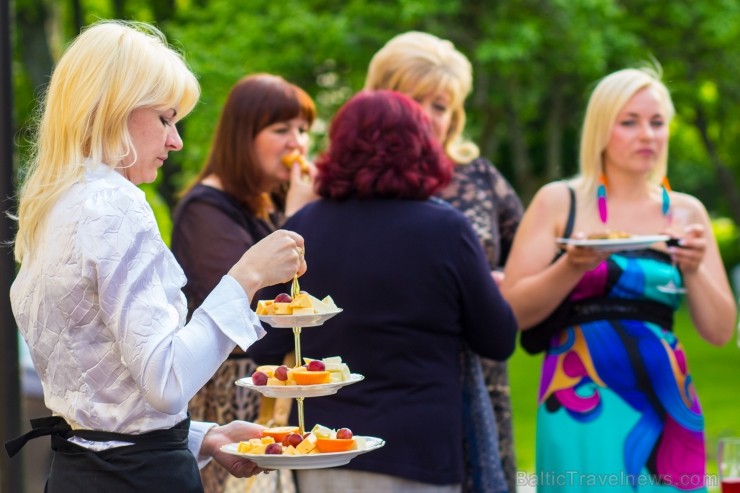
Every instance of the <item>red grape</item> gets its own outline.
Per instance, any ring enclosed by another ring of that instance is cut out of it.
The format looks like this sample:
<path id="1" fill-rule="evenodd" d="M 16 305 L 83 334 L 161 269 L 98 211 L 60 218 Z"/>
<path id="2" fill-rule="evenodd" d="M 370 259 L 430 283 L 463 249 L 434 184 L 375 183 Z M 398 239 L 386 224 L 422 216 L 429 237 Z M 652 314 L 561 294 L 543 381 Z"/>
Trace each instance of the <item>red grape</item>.
<path id="1" fill-rule="evenodd" d="M 325 371 L 325 365 L 322 361 L 318 360 L 311 360 L 306 366 L 308 371 Z"/>
<path id="2" fill-rule="evenodd" d="M 282 443 L 284 446 L 288 446 L 292 445 L 294 447 L 298 446 L 303 440 L 303 436 L 298 433 L 289 433 L 284 439 Z"/>
<path id="3" fill-rule="evenodd" d="M 336 438 L 339 439 L 349 439 L 353 438 L 353 434 L 351 430 L 347 428 L 340 428 L 336 433 Z"/>
<path id="4" fill-rule="evenodd" d="M 289 303 L 292 301 L 292 297 L 286 293 L 280 293 L 275 297 L 274 302 Z"/>
<path id="5" fill-rule="evenodd" d="M 268 380 L 268 376 L 264 373 L 260 371 L 255 371 L 252 375 L 252 383 L 257 386 L 262 386 L 266 385 Z"/>
<path id="6" fill-rule="evenodd" d="M 265 450 L 265 454 L 274 454 L 278 455 L 282 454 L 282 445 L 278 443 L 272 443 L 268 445 L 267 446 Z"/>
<path id="7" fill-rule="evenodd" d="M 287 366 L 283 365 L 281 365 L 274 370 L 273 376 L 277 379 L 282 381 L 286 381 L 288 378 L 288 370 Z"/>

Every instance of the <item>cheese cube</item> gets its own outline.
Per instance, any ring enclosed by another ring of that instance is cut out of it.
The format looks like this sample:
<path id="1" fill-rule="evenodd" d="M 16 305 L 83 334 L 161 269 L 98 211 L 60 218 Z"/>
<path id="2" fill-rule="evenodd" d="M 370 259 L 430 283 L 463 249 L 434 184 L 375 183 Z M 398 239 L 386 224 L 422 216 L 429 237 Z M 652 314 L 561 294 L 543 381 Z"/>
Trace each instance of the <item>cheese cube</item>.
<path id="1" fill-rule="evenodd" d="M 317 436 L 310 432 L 296 448 L 297 454 L 307 454 L 316 448 Z"/>
<path id="2" fill-rule="evenodd" d="M 292 308 L 289 303 L 277 302 L 272 304 L 272 307 L 274 307 L 274 313 L 277 315 L 288 315 L 292 314 Z"/>
<path id="3" fill-rule="evenodd" d="M 297 308 L 312 308 L 312 301 L 307 293 L 300 293 L 293 299 L 291 303 L 290 303 L 292 307 Z"/>
<path id="4" fill-rule="evenodd" d="M 311 301 L 316 313 L 324 313 L 331 312 L 336 310 L 336 306 L 332 306 L 310 295 L 311 297 Z"/>
<path id="5" fill-rule="evenodd" d="M 295 315 L 313 315 L 316 311 L 312 308 L 294 308 L 292 314 Z"/>
<path id="6" fill-rule="evenodd" d="M 260 454 L 264 454 L 268 444 L 262 444 L 252 448 L 252 449 L 247 453 L 256 455 Z"/>
<path id="7" fill-rule="evenodd" d="M 324 304 L 334 309 L 337 309 L 337 306 L 331 296 L 327 295 L 324 299 L 321 300 Z"/>
<path id="8" fill-rule="evenodd" d="M 257 315 L 267 315 L 271 314 L 272 310 L 271 306 L 273 305 L 273 300 L 260 300 L 257 305 L 256 312 Z"/>

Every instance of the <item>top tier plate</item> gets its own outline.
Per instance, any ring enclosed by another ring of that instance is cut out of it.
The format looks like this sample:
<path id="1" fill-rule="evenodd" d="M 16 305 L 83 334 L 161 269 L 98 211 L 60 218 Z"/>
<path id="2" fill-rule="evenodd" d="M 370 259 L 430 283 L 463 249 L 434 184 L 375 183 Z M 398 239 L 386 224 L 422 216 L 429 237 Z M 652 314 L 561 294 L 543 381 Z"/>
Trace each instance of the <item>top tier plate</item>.
<path id="1" fill-rule="evenodd" d="M 338 309 L 335 311 L 317 314 L 297 315 L 258 315 L 259 319 L 263 322 L 268 324 L 276 328 L 282 328 L 305 327 L 320 326 L 326 321 L 343 311 L 342 309 Z"/>
<path id="2" fill-rule="evenodd" d="M 588 247 L 600 250 L 619 251 L 632 250 L 646 248 L 655 243 L 662 242 L 669 240 L 671 236 L 663 235 L 647 235 L 645 236 L 633 236 L 628 238 L 608 239 L 585 239 L 557 238 L 556 243 L 563 245 L 570 245 Z"/>

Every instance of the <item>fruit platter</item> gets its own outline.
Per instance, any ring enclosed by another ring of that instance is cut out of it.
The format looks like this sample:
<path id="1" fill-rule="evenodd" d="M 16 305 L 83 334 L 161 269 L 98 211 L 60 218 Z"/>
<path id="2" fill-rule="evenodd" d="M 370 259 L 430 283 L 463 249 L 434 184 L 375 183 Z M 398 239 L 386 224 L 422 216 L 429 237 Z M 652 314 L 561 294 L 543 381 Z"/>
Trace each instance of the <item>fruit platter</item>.
<path id="1" fill-rule="evenodd" d="M 334 467 L 345 464 L 358 455 L 380 448 L 386 443 L 377 437 L 355 436 L 349 428 L 331 429 L 317 423 L 310 432 L 301 434 L 297 426 L 286 426 L 267 428 L 262 431 L 262 437 L 225 445 L 220 450 L 230 454 L 246 458 L 254 462 L 260 467 L 268 469 L 308 469 Z"/>
<path id="2" fill-rule="evenodd" d="M 328 295 L 321 300 L 305 292 L 299 292 L 292 296 L 286 293 L 280 293 L 272 300 L 259 300 L 257 305 L 256 312 L 260 320 L 276 328 L 308 327 L 319 326 L 342 311 Z"/>
<path id="3" fill-rule="evenodd" d="M 342 387 L 362 381 L 365 376 L 350 372 L 349 366 L 338 355 L 320 359 L 301 357 L 300 335 L 302 327 L 318 326 L 342 311 L 329 296 L 320 299 L 300 289 L 296 275 L 293 280 L 291 294 L 281 293 L 271 300 L 259 300 L 256 311 L 261 320 L 276 328 L 292 328 L 294 336 L 295 361 L 301 363 L 291 368 L 285 365 L 263 365 L 257 368 L 250 377 L 237 380 L 236 384 L 259 392 L 268 397 L 281 397 L 294 398 L 297 404 L 298 426 L 282 426 L 263 429 L 261 437 L 224 445 L 221 451 L 249 459 L 264 469 L 308 469 L 334 467 L 346 464 L 355 457 L 384 446 L 384 440 L 374 437 L 354 435 L 348 428 L 333 429 L 317 424 L 307 433 L 304 424 L 304 398 L 336 394 Z"/>
<path id="4" fill-rule="evenodd" d="M 237 385 L 258 391 L 267 397 L 281 398 L 315 397 L 335 394 L 340 388 L 360 381 L 364 379 L 363 375 L 351 373 L 346 363 L 342 362 L 341 357 L 337 356 L 320 359 L 304 358 L 305 365 L 289 368 L 284 365 L 264 365 L 257 368 L 251 377 L 236 380 Z"/>

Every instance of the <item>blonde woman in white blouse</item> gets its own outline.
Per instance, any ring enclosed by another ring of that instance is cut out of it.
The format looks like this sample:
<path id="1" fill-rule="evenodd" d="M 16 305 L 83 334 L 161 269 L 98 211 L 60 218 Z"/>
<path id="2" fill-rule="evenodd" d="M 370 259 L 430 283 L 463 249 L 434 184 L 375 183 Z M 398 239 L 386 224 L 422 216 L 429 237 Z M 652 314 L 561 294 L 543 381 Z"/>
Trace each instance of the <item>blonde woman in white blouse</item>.
<path id="1" fill-rule="evenodd" d="M 15 254 L 21 268 L 11 290 L 12 309 L 42 381 L 45 403 L 55 416 L 33 421 L 34 431 L 5 445 L 13 455 L 32 437 L 51 434 L 54 459 L 47 484 L 47 492 L 202 492 L 198 470 L 212 457 L 237 477 L 261 472 L 253 463 L 221 453 L 223 444 L 259 435 L 260 426 L 237 421 L 223 426 L 188 421 L 187 402 L 212 375 L 237 344 L 244 350 L 265 333 L 249 305 L 258 288 L 288 280 L 305 271 L 302 237 L 292 232 L 277 231 L 253 247 L 235 264 L 185 326 L 187 308 L 182 289 L 186 277 L 161 238 L 153 214 L 137 184 L 152 182 L 170 153 L 183 148 L 175 123 L 191 111 L 201 94 L 195 77 L 157 29 L 144 24 L 104 20 L 86 29 L 68 48 L 53 72 L 38 129 L 36 150 L 20 194 Z"/>

